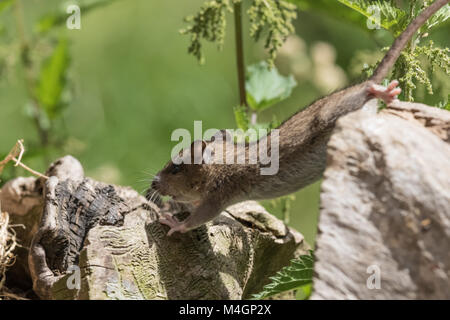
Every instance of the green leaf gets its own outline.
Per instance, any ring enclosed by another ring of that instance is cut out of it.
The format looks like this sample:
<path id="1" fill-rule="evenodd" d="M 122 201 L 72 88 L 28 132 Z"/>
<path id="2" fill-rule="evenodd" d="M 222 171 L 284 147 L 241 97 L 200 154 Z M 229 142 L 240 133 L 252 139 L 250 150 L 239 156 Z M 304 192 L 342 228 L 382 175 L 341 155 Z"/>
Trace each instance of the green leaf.
<path id="1" fill-rule="evenodd" d="M 448 94 L 447 101 L 443 101 L 438 103 L 437 107 L 441 109 L 443 109 L 449 111 L 450 111 L 450 94 Z"/>
<path id="2" fill-rule="evenodd" d="M 53 28 L 65 24 L 69 16 L 69 14 L 65 11 L 67 6 L 61 6 L 59 10 L 52 13 L 47 14 L 40 19 L 36 25 L 35 30 L 40 33 L 44 33 L 47 32 Z M 85 0 L 73 4 L 78 4 L 81 12 L 83 16 L 87 13 L 96 8 L 109 4 L 117 0 Z"/>
<path id="3" fill-rule="evenodd" d="M 312 283 L 305 285 L 298 288 L 296 295 L 296 299 L 299 300 L 308 300 L 312 292 Z"/>
<path id="4" fill-rule="evenodd" d="M 280 75 L 275 67 L 269 69 L 267 62 L 262 61 L 247 68 L 247 78 L 246 82 L 247 100 L 251 108 L 256 111 L 261 111 L 287 98 L 291 95 L 293 89 L 297 84 L 293 76 L 285 77 Z"/>
<path id="5" fill-rule="evenodd" d="M 0 13 L 4 10 L 8 8 L 14 1 L 15 0 L 1 0 L 0 3 Z"/>
<path id="6" fill-rule="evenodd" d="M 262 292 L 259 293 L 252 296 L 252 299 L 264 299 L 270 296 L 291 290 L 302 288 L 308 290 L 304 286 L 310 285 L 312 282 L 314 258 L 312 251 L 310 249 L 309 255 L 304 255 L 292 260 L 289 266 L 285 267 L 274 276 L 270 278 L 272 282 L 264 287 Z M 308 296 L 311 293 L 305 292 Z"/>
<path id="7" fill-rule="evenodd" d="M 380 8 L 380 26 L 386 29 L 397 33 L 397 31 L 403 23 L 405 12 L 393 6 L 388 2 L 379 0 L 372 1 L 366 0 L 337 0 L 333 1 L 329 0 L 287 0 L 298 6 L 300 10 L 309 11 L 315 11 L 335 18 L 344 21 L 351 23 L 359 27 L 365 31 L 372 31 L 367 28 L 367 20 L 371 18 L 373 22 L 373 12 L 369 11 L 369 7 L 375 5 Z"/>
<path id="8" fill-rule="evenodd" d="M 366 18 L 359 14 L 336 1 L 324 0 L 287 0 L 290 2 L 296 4 L 300 11 L 310 11 L 317 12 L 321 14 L 325 14 L 334 18 L 355 24 L 356 25 L 362 27 L 366 30 L 365 24 Z"/>
<path id="9" fill-rule="evenodd" d="M 374 1 L 364 0 L 336 0 L 356 11 L 364 16 L 369 20 L 375 22 L 379 22 L 380 26 L 387 30 L 395 32 L 401 31 L 400 22 L 402 22 L 405 15 L 404 11 L 394 6 L 387 1 L 382 1 L 378 0 Z M 369 9 L 374 7 L 375 5 L 380 11 L 379 21 L 376 21 L 376 17 L 373 11 Z"/>
<path id="10" fill-rule="evenodd" d="M 249 127 L 249 119 L 248 115 L 244 106 L 239 106 L 234 108 L 234 114 L 236 123 L 238 128 L 244 130 L 242 131 L 247 131 Z"/>
<path id="11" fill-rule="evenodd" d="M 426 28 L 429 29 L 436 27 L 442 24 L 447 21 L 450 17 L 450 5 L 446 5 L 439 10 L 431 17 L 430 17 L 426 23 Z"/>
<path id="12" fill-rule="evenodd" d="M 61 24 L 65 22 L 68 16 L 67 15 L 63 16 L 64 15 L 51 14 L 49 14 L 40 19 L 35 28 L 38 32 L 43 33 L 48 31 L 53 27 Z"/>
<path id="13" fill-rule="evenodd" d="M 62 105 L 61 101 L 64 88 L 65 90 L 66 80 L 66 76 L 70 61 L 68 46 L 68 40 L 64 38 L 61 38 L 55 48 L 52 54 L 43 64 L 40 71 L 39 80 L 36 89 L 36 95 L 39 101 L 49 118 L 54 118 Z"/>
<path id="14" fill-rule="evenodd" d="M 245 107 L 237 107 L 234 109 L 236 121 L 238 124 L 238 128 L 242 130 L 242 133 L 235 132 L 234 138 L 236 142 L 251 142 L 256 141 L 269 133 L 273 129 L 278 127 L 279 123 L 274 115 L 272 122 L 257 122 L 253 124 L 251 123 Z M 256 136 L 253 135 L 254 132 L 256 132 Z"/>
<path id="15" fill-rule="evenodd" d="M 365 31 L 370 31 L 366 26 L 367 19 L 363 16 L 357 12 L 348 8 L 337 1 L 323 0 L 286 0 L 292 3 L 296 4 L 300 11 L 305 11 L 316 12 L 320 14 L 326 15 L 338 20 L 347 22 L 360 28 Z"/>

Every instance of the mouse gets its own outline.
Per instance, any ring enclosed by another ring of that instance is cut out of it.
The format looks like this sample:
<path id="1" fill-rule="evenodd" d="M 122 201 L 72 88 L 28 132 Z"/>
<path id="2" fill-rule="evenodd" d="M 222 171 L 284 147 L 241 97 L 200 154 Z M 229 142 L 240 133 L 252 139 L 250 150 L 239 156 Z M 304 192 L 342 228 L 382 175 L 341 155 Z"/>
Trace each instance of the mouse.
<path id="1" fill-rule="evenodd" d="M 419 14 L 395 40 L 371 76 L 363 82 L 338 91 L 320 99 L 299 111 L 286 120 L 275 130 L 253 142 L 244 142 L 243 148 L 239 148 L 238 144 L 229 137 L 226 130 L 221 130 L 210 140 L 197 140 L 171 160 L 155 175 L 150 188 L 163 196 L 170 196 L 172 200 L 191 208 L 189 216 L 181 222 L 173 215 L 166 212 L 161 215 L 159 222 L 169 227 L 168 235 L 178 232 L 183 233 L 196 228 L 215 218 L 230 205 L 246 200 L 259 200 L 275 198 L 295 192 L 321 178 L 326 166 L 326 151 L 328 142 L 337 120 L 342 116 L 362 108 L 370 99 L 380 99 L 388 105 L 396 100 L 401 91 L 396 80 L 392 81 L 386 87 L 379 84 L 386 77 L 408 42 L 421 26 L 437 11 L 450 0 L 436 0 Z M 269 153 L 276 151 L 270 147 L 276 137 L 278 145 L 278 172 L 270 175 L 261 174 L 261 170 L 264 165 L 259 161 L 252 161 L 251 148 L 264 146 L 269 149 Z M 224 163 L 223 159 L 232 152 L 236 158 L 242 156 L 249 160 L 244 163 Z M 216 153 L 210 150 L 221 149 L 217 147 L 222 147 L 222 152 Z"/>

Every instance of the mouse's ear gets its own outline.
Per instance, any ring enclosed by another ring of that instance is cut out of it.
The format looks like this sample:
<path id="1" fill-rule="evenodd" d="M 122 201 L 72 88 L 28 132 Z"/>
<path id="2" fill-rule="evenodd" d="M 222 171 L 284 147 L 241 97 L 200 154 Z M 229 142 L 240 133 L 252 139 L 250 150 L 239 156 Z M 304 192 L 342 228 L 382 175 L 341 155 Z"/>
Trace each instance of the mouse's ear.
<path id="1" fill-rule="evenodd" d="M 207 145 L 207 143 L 203 140 L 195 140 L 191 145 L 190 156 L 191 154 L 191 163 L 196 164 L 202 164 L 203 160 L 203 152 L 205 149 Z"/>

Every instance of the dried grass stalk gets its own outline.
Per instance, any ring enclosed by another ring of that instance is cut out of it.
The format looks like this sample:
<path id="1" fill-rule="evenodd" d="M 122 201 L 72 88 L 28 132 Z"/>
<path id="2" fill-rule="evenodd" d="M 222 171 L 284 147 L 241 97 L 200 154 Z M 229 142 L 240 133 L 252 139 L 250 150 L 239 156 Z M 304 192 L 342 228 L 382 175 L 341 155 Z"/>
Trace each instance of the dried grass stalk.
<path id="1" fill-rule="evenodd" d="M 9 223 L 9 217 L 8 213 L 0 211 L 0 296 L 2 295 L 4 282 L 5 284 L 6 277 L 5 273 L 7 268 L 14 264 L 15 260 L 14 250 L 17 245 L 16 238 L 16 234 L 14 229 L 10 228 Z"/>

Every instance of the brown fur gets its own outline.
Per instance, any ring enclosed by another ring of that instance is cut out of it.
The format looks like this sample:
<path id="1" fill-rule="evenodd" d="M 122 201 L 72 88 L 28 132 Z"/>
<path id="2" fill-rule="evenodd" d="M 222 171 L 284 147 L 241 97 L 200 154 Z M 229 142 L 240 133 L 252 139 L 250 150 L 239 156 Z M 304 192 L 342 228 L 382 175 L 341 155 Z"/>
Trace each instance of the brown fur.
<path id="1" fill-rule="evenodd" d="M 407 42 L 422 24 L 435 12 L 450 0 L 436 0 L 414 20 L 396 40 L 371 78 L 363 83 L 341 90 L 317 101 L 292 116 L 279 127 L 279 172 L 275 175 L 260 175 L 260 164 L 217 164 L 217 156 L 215 155 L 216 164 L 182 164 L 174 171 L 175 166 L 171 161 L 158 174 L 151 187 L 164 195 L 171 195 L 176 201 L 192 203 L 197 207 L 184 222 L 179 222 L 170 217 L 161 218 L 161 222 L 170 226 L 169 235 L 175 231 L 184 232 L 194 228 L 212 219 L 229 205 L 246 199 L 268 199 L 291 193 L 318 180 L 324 171 L 326 160 L 326 146 L 337 119 L 344 115 L 361 108 L 366 102 L 374 97 L 371 92 L 374 92 L 373 86 L 385 77 Z M 209 141 L 192 145 L 186 156 L 191 156 L 196 148 L 201 148 L 200 155 L 208 145 L 223 142 Z M 259 145 L 269 142 L 272 136 L 270 135 L 255 142 Z M 225 143 L 227 152 L 236 148 L 234 143 Z M 248 160 L 249 146 L 244 151 Z"/>

